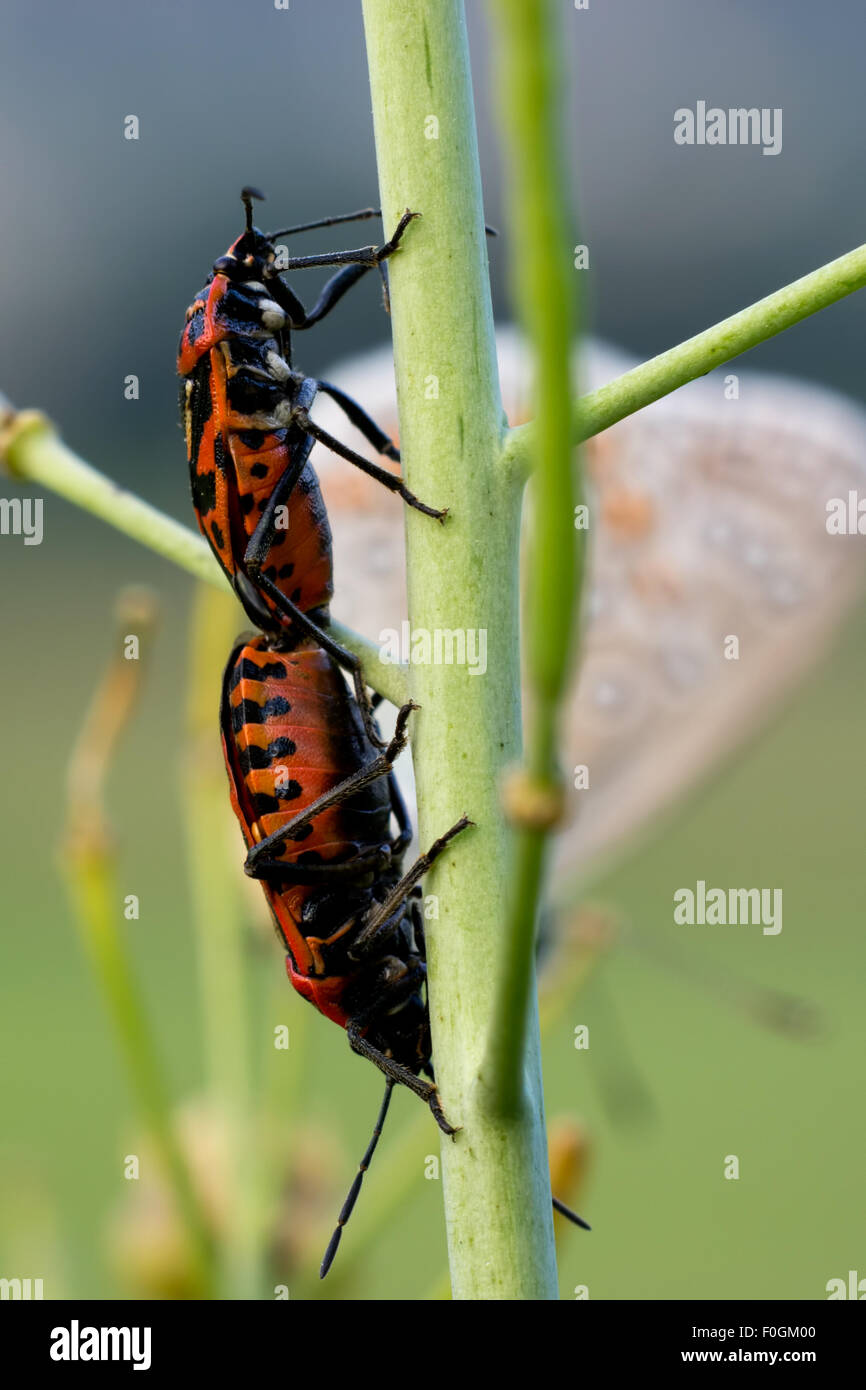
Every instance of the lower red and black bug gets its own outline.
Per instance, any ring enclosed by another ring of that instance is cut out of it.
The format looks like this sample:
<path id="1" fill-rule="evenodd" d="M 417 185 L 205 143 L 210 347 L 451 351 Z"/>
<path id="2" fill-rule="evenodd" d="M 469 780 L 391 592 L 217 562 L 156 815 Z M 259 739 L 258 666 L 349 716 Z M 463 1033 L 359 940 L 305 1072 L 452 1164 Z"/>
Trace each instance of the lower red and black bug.
<path id="1" fill-rule="evenodd" d="M 387 1077 L 386 1093 L 376 1130 L 323 1263 L 322 1274 L 329 1267 L 383 1122 L 393 1084 L 402 1084 L 425 1101 L 445 1134 L 456 1132 L 444 1114 L 433 1078 L 419 882 L 429 866 L 470 823 L 463 816 L 403 874 L 402 860 L 413 831 L 391 768 L 405 742 L 411 702 L 400 709 L 392 742 L 380 753 L 372 743 L 337 665 L 312 638 L 282 649 L 261 635 L 241 642 L 232 653 L 225 672 L 221 710 L 222 738 L 233 806 L 247 844 L 246 872 L 261 881 L 287 956 L 287 971 L 294 988 L 328 1018 L 345 1028 L 351 1048 L 374 1063 Z"/>

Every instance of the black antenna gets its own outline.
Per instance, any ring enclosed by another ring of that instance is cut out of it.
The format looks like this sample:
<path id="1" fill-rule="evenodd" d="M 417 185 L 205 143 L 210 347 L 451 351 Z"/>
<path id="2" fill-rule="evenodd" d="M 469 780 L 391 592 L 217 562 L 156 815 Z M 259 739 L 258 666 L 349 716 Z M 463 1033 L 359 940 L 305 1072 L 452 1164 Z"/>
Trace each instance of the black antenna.
<path id="1" fill-rule="evenodd" d="M 320 1279 L 324 1278 L 328 1272 L 336 1255 L 344 1227 L 348 1221 L 360 1191 L 364 1175 L 368 1168 L 380 1137 L 389 1108 L 394 1082 L 389 1078 L 386 1083 L 384 1096 L 370 1142 L 360 1163 L 358 1171 L 341 1210 L 336 1228 L 329 1243 L 320 1267 Z"/>
<path id="2" fill-rule="evenodd" d="M 342 224 L 357 220 L 364 220 L 382 216 L 380 208 L 368 208 L 346 214 L 325 218 L 310 222 L 289 227 L 267 234 L 267 240 L 272 241 L 280 237 L 310 230 Z M 487 235 L 494 237 L 498 236 L 498 231 L 493 227 L 485 226 L 485 231 Z"/>
<path id="3" fill-rule="evenodd" d="M 271 241 L 279 237 L 309 230 L 341 224 L 356 220 L 363 220 L 381 216 L 381 209 L 367 208 L 350 213 L 321 219 L 314 221 L 285 228 L 267 235 L 267 239 Z"/>
<path id="4" fill-rule="evenodd" d="M 581 1217 L 558 1198 L 553 1195 L 552 1202 L 554 1209 L 574 1224 L 587 1231 L 591 1230 L 591 1226 Z"/>
<path id="5" fill-rule="evenodd" d="M 250 233 L 253 229 L 253 223 L 252 200 L 264 200 L 265 196 L 262 192 L 255 188 L 247 186 L 243 188 L 241 194 L 241 198 L 246 211 L 246 231 Z"/>

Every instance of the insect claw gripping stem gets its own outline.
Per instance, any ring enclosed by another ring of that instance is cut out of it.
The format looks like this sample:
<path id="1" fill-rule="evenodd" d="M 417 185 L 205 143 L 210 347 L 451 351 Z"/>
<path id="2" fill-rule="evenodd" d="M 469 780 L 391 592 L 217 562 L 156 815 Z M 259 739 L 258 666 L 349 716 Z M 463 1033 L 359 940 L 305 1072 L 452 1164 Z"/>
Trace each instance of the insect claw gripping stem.
<path id="1" fill-rule="evenodd" d="M 405 231 L 411 221 L 421 218 L 422 213 L 411 211 L 407 208 L 401 217 L 391 238 L 380 247 L 376 254 L 377 263 L 381 263 L 395 253 L 400 248 L 400 242 Z"/>
<path id="2" fill-rule="evenodd" d="M 452 1126 L 444 1114 L 439 1096 L 438 1088 L 434 1086 L 428 1100 L 428 1105 L 439 1129 L 454 1141 L 462 1126 Z"/>
<path id="3" fill-rule="evenodd" d="M 406 745 L 406 726 L 409 718 L 413 712 L 419 710 L 420 706 L 415 702 L 410 700 L 399 709 L 397 717 L 393 736 L 383 756 L 385 761 L 391 765 Z"/>

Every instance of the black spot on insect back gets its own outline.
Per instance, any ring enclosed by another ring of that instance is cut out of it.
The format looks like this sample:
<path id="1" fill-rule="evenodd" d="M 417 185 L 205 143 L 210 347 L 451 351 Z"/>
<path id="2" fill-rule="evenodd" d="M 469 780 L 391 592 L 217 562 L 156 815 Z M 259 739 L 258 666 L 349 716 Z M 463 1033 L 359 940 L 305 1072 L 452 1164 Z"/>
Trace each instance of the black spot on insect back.
<path id="1" fill-rule="evenodd" d="M 267 770 L 271 765 L 271 761 L 266 750 L 254 744 L 238 749 L 238 763 L 242 774 L 245 778 L 252 770 Z"/>
<path id="2" fill-rule="evenodd" d="M 244 679 L 260 682 L 285 679 L 287 675 L 287 668 L 283 661 L 276 659 L 259 664 L 245 657 L 235 668 L 230 683 L 230 689 L 234 689 L 239 682 Z"/>
<path id="3" fill-rule="evenodd" d="M 193 502 L 196 511 L 201 515 L 206 515 L 212 511 L 216 504 L 216 477 L 214 471 L 201 471 L 195 470 L 192 475 L 191 483 Z"/>
<path id="4" fill-rule="evenodd" d="M 225 445 L 221 433 L 217 432 L 214 436 L 213 450 L 214 460 L 216 467 L 221 473 L 225 474 L 227 470 L 227 459 Z"/>
<path id="5" fill-rule="evenodd" d="M 321 854 L 315 850 L 310 850 L 302 853 L 298 858 L 297 862 L 300 864 L 318 864 L 322 862 Z"/>
<path id="6" fill-rule="evenodd" d="M 261 713 L 264 719 L 269 719 L 287 714 L 291 712 L 291 706 L 288 700 L 281 696 L 276 696 L 266 702 L 261 709 Z"/>
<path id="7" fill-rule="evenodd" d="M 297 750 L 295 742 L 290 738 L 286 736 L 282 736 L 272 741 L 268 746 L 267 751 L 267 755 L 271 761 L 281 758 L 290 757 L 294 755 Z"/>
<path id="8" fill-rule="evenodd" d="M 240 733 L 247 724 L 264 724 L 265 716 L 262 706 L 251 700 L 244 699 L 237 705 L 232 707 L 231 714 L 232 729 L 236 734 Z"/>

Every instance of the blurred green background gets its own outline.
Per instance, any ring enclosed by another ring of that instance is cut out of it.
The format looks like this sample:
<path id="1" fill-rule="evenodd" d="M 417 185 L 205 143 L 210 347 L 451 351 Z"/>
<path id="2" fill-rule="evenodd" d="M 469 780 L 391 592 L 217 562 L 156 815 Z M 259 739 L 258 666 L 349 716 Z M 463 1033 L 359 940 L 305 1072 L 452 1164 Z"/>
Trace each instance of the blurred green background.
<path id="1" fill-rule="evenodd" d="M 592 1146 L 578 1204 L 595 1226 L 591 1237 L 566 1231 L 561 1246 L 561 1293 L 586 1283 L 592 1298 L 823 1298 L 826 1280 L 866 1269 L 862 1194 L 864 1061 L 863 724 L 866 612 L 859 612 L 819 671 L 753 745 L 644 848 L 592 889 L 642 931 L 699 961 L 812 1000 L 827 1022 L 823 1038 L 803 1044 L 766 1032 L 682 979 L 622 950 L 608 959 L 544 1041 L 548 1116 L 579 1116 Z M 187 302 L 238 227 L 236 193 L 244 181 L 265 185 L 274 222 L 361 206 L 375 198 L 375 166 L 358 5 L 349 0 L 239 16 L 230 5 L 52 4 L 37 9 L 13 2 L 0 131 L 5 165 L 2 387 L 17 404 L 45 407 L 88 459 L 189 523 L 183 448 L 174 413 L 173 351 Z M 186 645 L 192 586 L 182 575 L 51 497 L 41 548 L 0 539 L 5 763 L 2 833 L 0 1275 L 44 1276 L 47 1296 L 111 1297 L 128 1291 L 105 1258 L 105 1224 L 129 1191 L 121 1167 L 137 1125 L 100 999 L 75 938 L 56 862 L 68 754 L 111 643 L 111 607 L 121 584 L 150 583 L 163 604 L 140 708 L 113 770 L 109 801 L 120 854 L 119 890 L 141 896 L 141 920 L 123 924 L 178 1100 L 200 1091 L 204 1067 L 182 829 Z M 785 6 L 634 1 L 563 18 L 576 80 L 573 116 L 583 235 L 593 252 L 589 291 L 595 330 L 642 354 L 658 350 L 862 240 L 866 193 L 856 177 L 865 130 L 858 72 L 866 22 L 854 0 L 833 6 L 833 20 L 803 0 Z M 250 947 L 260 1060 L 268 1053 L 271 1022 L 288 1022 L 305 1044 L 284 1055 L 289 1141 L 310 1124 L 322 1135 L 323 1210 L 335 1211 L 365 1142 L 381 1089 L 374 1071 L 350 1055 L 343 1036 L 290 995 L 278 949 Z M 446 1267 L 438 1182 L 418 1180 L 354 1262 L 351 1229 L 326 1297 L 426 1298 Z M 684 948 L 671 923 L 670 886 L 696 880 L 782 885 L 786 924 L 779 938 L 693 933 Z M 856 297 L 751 355 L 748 364 L 797 372 L 862 396 L 862 303 Z M 725 105 L 783 106 L 786 144 L 779 158 L 721 149 L 710 162 L 672 145 L 672 110 L 704 96 Z M 305 346 L 308 370 L 385 337 L 376 290 L 367 286 Z M 652 1120 L 613 1123 L 597 1057 L 631 1056 L 652 1095 Z M 498 222 L 499 176 L 487 92 L 483 6 L 469 1 L 489 219 Z M 400 1094 L 358 1217 L 358 1239 L 381 1203 L 414 1103 Z M 492 259 L 497 313 L 506 318 L 507 227 Z M 141 116 L 141 142 L 124 142 L 121 123 L 129 111 Z M 590 1053 L 574 1051 L 573 1027 L 586 1021 L 593 1031 Z M 141 401 L 123 401 L 123 377 L 141 375 Z M 740 1181 L 722 1181 L 723 1156 L 740 1156 Z M 432 1125 L 423 1153 L 438 1152 Z"/>

